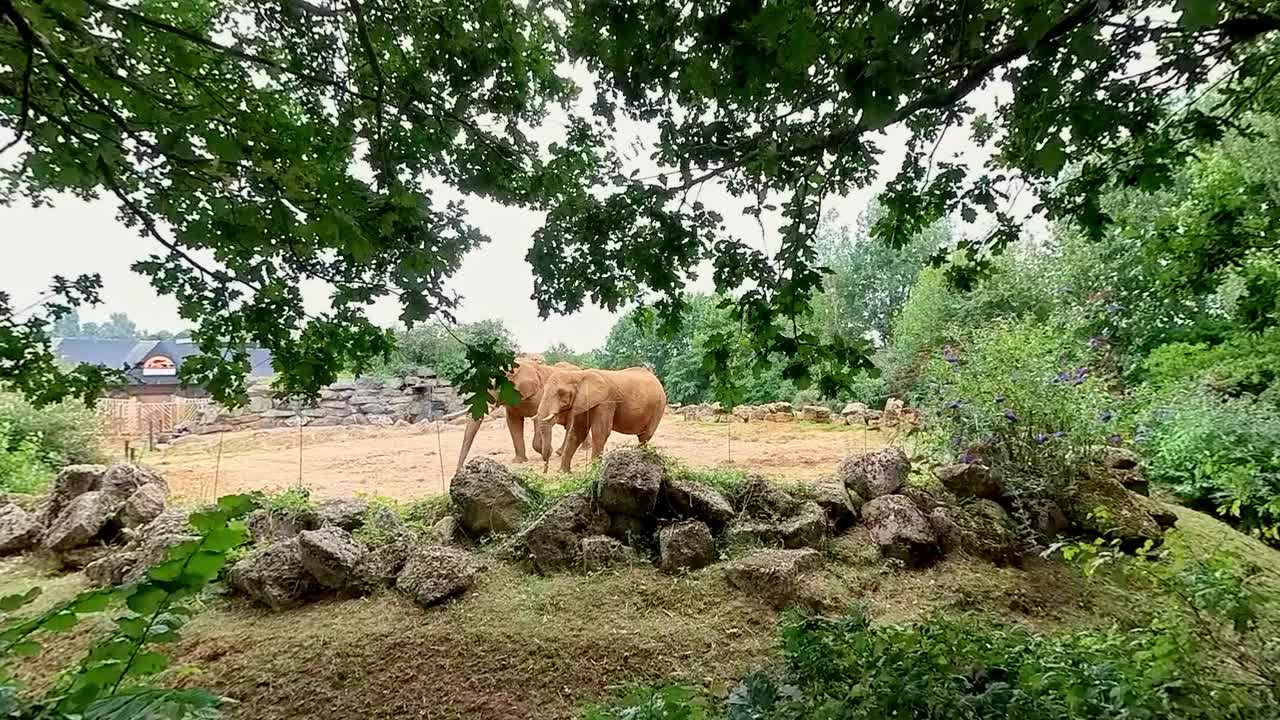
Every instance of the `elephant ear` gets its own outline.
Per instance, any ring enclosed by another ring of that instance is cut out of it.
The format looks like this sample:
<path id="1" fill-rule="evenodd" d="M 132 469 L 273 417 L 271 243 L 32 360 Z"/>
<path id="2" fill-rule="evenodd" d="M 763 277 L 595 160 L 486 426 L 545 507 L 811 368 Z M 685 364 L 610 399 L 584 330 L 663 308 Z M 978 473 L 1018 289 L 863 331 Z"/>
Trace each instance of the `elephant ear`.
<path id="1" fill-rule="evenodd" d="M 605 377 L 598 371 L 586 371 L 577 386 L 571 410 L 571 417 L 586 413 L 597 406 L 611 400 L 611 385 Z"/>

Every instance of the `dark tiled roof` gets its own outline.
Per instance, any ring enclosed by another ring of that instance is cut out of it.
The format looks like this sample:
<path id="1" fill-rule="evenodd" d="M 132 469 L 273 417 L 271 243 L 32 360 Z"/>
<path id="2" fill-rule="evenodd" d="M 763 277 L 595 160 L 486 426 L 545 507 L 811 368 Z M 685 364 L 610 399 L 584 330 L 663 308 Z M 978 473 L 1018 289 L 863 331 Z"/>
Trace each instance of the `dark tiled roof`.
<path id="1" fill-rule="evenodd" d="M 201 351 L 193 343 L 164 340 L 103 339 L 97 338 L 62 338 L 55 340 L 54 351 L 62 359 L 68 362 L 101 365 L 114 369 L 125 370 L 133 383 L 153 385 L 178 385 L 180 380 L 174 375 L 143 375 L 141 367 L 146 360 L 158 355 L 168 357 L 180 368 L 184 359 Z M 270 351 L 258 348 L 249 348 L 250 377 L 268 377 L 274 373 Z"/>

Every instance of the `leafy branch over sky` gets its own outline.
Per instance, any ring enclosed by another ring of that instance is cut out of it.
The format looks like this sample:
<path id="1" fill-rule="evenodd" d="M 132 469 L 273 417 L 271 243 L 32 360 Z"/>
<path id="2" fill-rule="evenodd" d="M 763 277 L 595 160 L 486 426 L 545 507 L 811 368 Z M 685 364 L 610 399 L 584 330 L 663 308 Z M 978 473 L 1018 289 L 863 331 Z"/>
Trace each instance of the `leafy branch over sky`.
<path id="1" fill-rule="evenodd" d="M 659 320 L 678 317 L 692 269 L 707 261 L 735 319 L 759 356 L 786 355 L 788 378 L 830 392 L 866 363 L 866 346 L 821 339 L 800 329 L 823 275 L 814 246 L 823 201 L 874 183 L 885 129 L 903 128 L 908 138 L 904 164 L 888 182 L 873 235 L 898 248 L 943 216 L 992 216 L 994 231 L 968 243 L 951 275 L 961 286 L 1018 233 L 1008 191 L 1014 180 L 1036 184 L 1045 212 L 1097 233 L 1109 222 L 1096 200 L 1103 185 L 1161 186 L 1195 142 L 1215 139 L 1258 103 L 1280 72 L 1280 7 L 1274 1 L 1038 2 L 1034 0 L 889 2 L 706 2 L 447 0 L 0 0 L 0 121 L 13 135 L 0 152 L 0 199 L 45 202 L 56 192 L 115 199 L 123 220 L 156 242 L 157 253 L 135 263 L 160 293 L 175 297 L 205 356 L 183 370 L 223 400 L 240 395 L 249 344 L 272 349 L 282 392 L 304 395 L 390 351 L 390 336 L 367 319 L 367 306 L 382 296 L 398 298 L 405 324 L 450 317 L 459 300 L 444 288 L 466 253 L 484 241 L 459 203 L 438 200 L 433 184 L 548 213 L 529 256 L 541 313 L 572 312 L 590 301 L 613 309 L 638 299 L 652 306 Z M 52 307 L 0 337 L 3 378 L 46 399 L 95 393 L 101 377 L 75 379 L 55 365 L 40 328 L 58 311 Z M 779 210 L 784 223 L 771 257 L 726 231 L 722 217 L 697 201 L 709 182 L 726 189 L 750 215 Z M 660 133 L 651 160 L 666 171 L 647 178 L 625 173 L 622 117 L 654 124 Z M 945 132 L 965 133 L 994 152 L 983 168 L 933 157 Z M 508 354 L 476 350 L 466 386 L 478 392 L 500 378 Z M 333 286 L 331 306 L 314 317 L 304 311 L 299 284 L 312 277 Z M 577 110 L 569 61 L 592 72 L 596 81 L 589 113 Z M 727 336 L 710 341 L 705 362 L 727 378 L 727 348 L 742 339 Z M 557 143 L 534 139 L 551 109 L 568 116 Z M 1000 84 L 994 110 L 978 115 L 973 99 Z M 58 294 L 58 307 L 72 307 L 97 298 L 80 290 Z M 1212 84 L 1213 104 L 1187 105 Z M 97 288 L 88 277 L 63 286 Z"/>

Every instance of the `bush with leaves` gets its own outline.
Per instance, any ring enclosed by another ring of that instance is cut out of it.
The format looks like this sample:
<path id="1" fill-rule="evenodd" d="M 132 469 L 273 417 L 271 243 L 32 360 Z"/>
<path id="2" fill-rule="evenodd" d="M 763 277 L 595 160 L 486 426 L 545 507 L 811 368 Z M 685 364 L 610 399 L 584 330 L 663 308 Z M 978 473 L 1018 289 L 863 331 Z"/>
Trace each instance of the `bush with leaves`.
<path id="1" fill-rule="evenodd" d="M 0 421 L 0 491 L 9 493 L 32 494 L 44 491 L 55 474 L 45 462 L 34 439 L 26 438 L 15 442 L 11 426 Z"/>
<path id="2" fill-rule="evenodd" d="M 1236 523 L 1243 529 L 1275 545 L 1280 545 L 1280 408 L 1248 397 L 1224 399 L 1203 390 L 1178 393 L 1163 402 L 1157 402 L 1149 412 L 1140 439 L 1147 472 L 1152 482 L 1170 488 L 1183 503 L 1215 513 Z"/>
<path id="3" fill-rule="evenodd" d="M 922 407 L 929 417 L 923 444 L 938 457 L 986 463 L 1003 474 L 1007 491 L 1014 496 L 1058 498 L 1070 492 L 1079 468 L 1100 445 L 1113 438 L 1118 412 L 1090 365 L 1094 356 L 1087 347 L 1065 347 L 1058 328 L 1021 322 L 995 322 L 976 332 L 962 344 L 952 345 L 925 367 L 922 383 Z"/>
<path id="4" fill-rule="evenodd" d="M 10 427 L 9 444 L 10 449 L 25 443 L 33 443 L 45 464 L 54 469 L 58 469 L 65 465 L 102 462 L 105 457 L 98 434 L 99 423 L 94 412 L 79 402 L 69 401 L 37 408 L 19 395 L 11 393 L 0 393 L 0 422 Z"/>
<path id="5" fill-rule="evenodd" d="M 1139 374 L 1147 393 L 1167 396 L 1181 391 L 1188 386 L 1197 386 L 1225 396 L 1255 395 L 1280 408 L 1280 328 L 1272 328 L 1258 334 L 1236 331 L 1219 344 L 1175 342 L 1157 347 L 1143 361 Z"/>
<path id="6" fill-rule="evenodd" d="M 222 699 L 202 690 L 172 690 L 149 687 L 142 682 L 167 667 L 167 658 L 154 647 L 174 642 L 196 607 L 192 602 L 219 575 L 230 553 L 249 537 L 242 518 L 257 505 L 252 496 L 223 496 L 212 508 L 192 514 L 188 520 L 199 538 L 172 547 L 165 561 L 149 569 L 145 579 L 125 586 L 87 591 L 32 618 L 8 620 L 0 634 L 0 660 L 4 661 L 0 697 L 4 716 L 59 719 L 108 720 L 147 717 L 181 717 L 206 715 L 220 707 Z M 77 665 L 67 668 L 52 688 L 39 698 L 27 698 L 17 691 L 11 668 L 16 659 L 41 653 L 39 633 L 64 631 L 76 625 L 84 616 L 106 612 L 122 600 L 125 612 L 113 618 L 114 628 L 106 637 L 97 640 Z M 10 615 L 37 598 L 41 591 L 37 588 L 0 599 L 0 610 Z"/>

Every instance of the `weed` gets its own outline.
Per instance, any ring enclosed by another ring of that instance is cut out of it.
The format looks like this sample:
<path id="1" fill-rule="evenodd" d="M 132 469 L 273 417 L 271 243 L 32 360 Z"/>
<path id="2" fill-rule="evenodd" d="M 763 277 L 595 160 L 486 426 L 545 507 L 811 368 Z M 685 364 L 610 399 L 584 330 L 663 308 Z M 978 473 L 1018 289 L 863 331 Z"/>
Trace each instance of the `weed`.
<path id="1" fill-rule="evenodd" d="M 296 486 L 272 493 L 266 494 L 262 497 L 261 505 L 274 514 L 289 516 L 295 516 L 308 511 L 314 509 L 314 504 L 311 499 L 309 489 L 300 486 Z"/>

